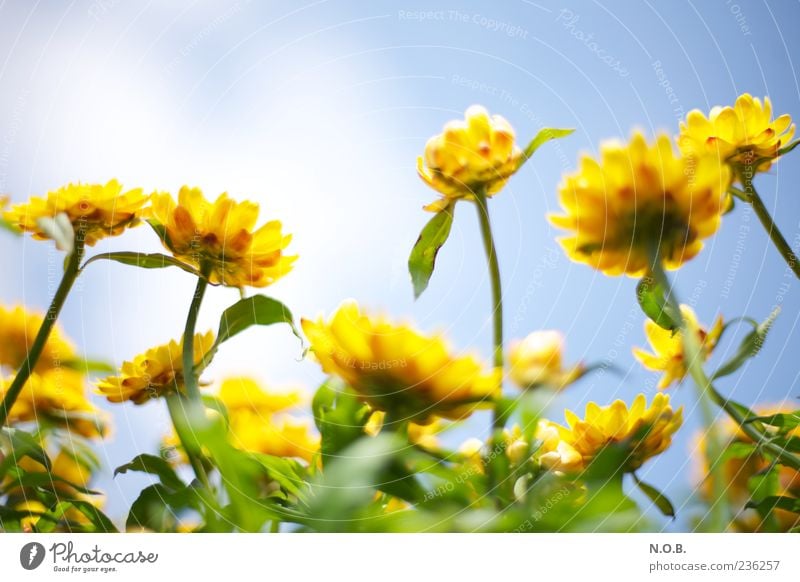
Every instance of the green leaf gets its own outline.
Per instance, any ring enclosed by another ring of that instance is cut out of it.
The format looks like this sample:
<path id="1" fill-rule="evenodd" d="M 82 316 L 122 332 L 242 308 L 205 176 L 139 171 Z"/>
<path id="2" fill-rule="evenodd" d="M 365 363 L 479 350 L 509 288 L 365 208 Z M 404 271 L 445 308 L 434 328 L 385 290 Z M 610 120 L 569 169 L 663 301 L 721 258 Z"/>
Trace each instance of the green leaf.
<path id="1" fill-rule="evenodd" d="M 651 320 L 664 329 L 672 331 L 678 330 L 679 326 L 679 319 L 678 314 L 675 314 L 665 298 L 665 292 L 662 286 L 654 281 L 652 277 L 644 277 L 639 282 L 636 289 L 637 297 L 638 302 L 642 310 Z"/>
<path id="2" fill-rule="evenodd" d="M 800 409 L 789 413 L 779 413 L 747 419 L 747 422 L 760 422 L 766 425 L 776 427 L 782 432 L 786 432 L 800 426 Z"/>
<path id="3" fill-rule="evenodd" d="M 792 497 L 780 496 L 768 496 L 759 501 L 748 501 L 745 507 L 755 509 L 763 515 L 773 510 L 778 509 L 800 514 L 800 499 Z"/>
<path id="4" fill-rule="evenodd" d="M 408 261 L 408 266 L 414 290 L 415 300 L 426 290 L 433 272 L 438 252 L 448 239 L 453 221 L 455 205 L 451 206 L 435 214 L 422 230 L 410 254 Z"/>
<path id="5" fill-rule="evenodd" d="M 71 500 L 59 502 L 51 513 L 57 519 L 63 519 L 68 510 L 72 508 L 78 511 L 87 518 L 94 527 L 94 532 L 101 533 L 118 533 L 118 530 L 109 517 L 93 504 L 85 500 L 71 499 Z"/>
<path id="6" fill-rule="evenodd" d="M 254 457 L 265 470 L 268 476 L 282 487 L 288 493 L 295 496 L 300 499 L 304 499 L 306 494 L 305 489 L 305 484 L 306 472 L 303 466 L 298 462 L 291 459 L 276 457 L 271 455 L 261 454 L 255 454 Z"/>
<path id="7" fill-rule="evenodd" d="M 639 488 L 656 506 L 660 510 L 662 514 L 673 519 L 675 518 L 675 510 L 673 505 L 669 499 L 661 492 L 653 486 L 642 481 L 633 473 L 634 480 Z"/>
<path id="8" fill-rule="evenodd" d="M 778 155 L 781 156 L 791 152 L 800 144 L 800 138 L 792 142 L 786 146 L 778 150 Z"/>
<path id="9" fill-rule="evenodd" d="M 4 230 L 15 235 L 20 236 L 22 235 L 22 231 L 13 224 L 0 215 L 0 230 Z"/>
<path id="10" fill-rule="evenodd" d="M 41 445 L 40 441 L 30 434 L 20 429 L 2 427 L 0 430 L 0 436 L 4 437 L 11 449 L 12 453 L 6 453 L 5 457 L 0 463 L 0 482 L 9 469 L 15 466 L 18 459 L 26 456 L 44 466 L 47 471 L 51 471 L 51 463 L 47 454 Z"/>
<path id="11" fill-rule="evenodd" d="M 761 349 L 769 331 L 774 323 L 781 309 L 777 307 L 763 322 L 754 327 L 752 331 L 745 336 L 739 346 L 735 354 L 727 361 L 721 365 L 711 377 L 712 381 L 722 377 L 730 375 L 742 367 L 747 360 L 756 356 Z"/>
<path id="12" fill-rule="evenodd" d="M 251 297 L 240 300 L 224 311 L 221 317 L 215 347 L 248 328 L 254 325 L 270 325 L 278 323 L 285 323 L 289 325 L 295 336 L 303 341 L 295 325 L 292 314 L 288 308 L 281 302 L 263 295 L 256 295 Z"/>
<path id="13" fill-rule="evenodd" d="M 369 409 L 353 392 L 349 390 L 340 382 L 334 379 L 329 379 L 318 388 L 312 401 L 312 409 L 316 425 L 321 435 L 321 450 L 323 465 L 331 461 L 342 451 L 364 435 L 364 427 L 370 415 Z"/>
<path id="14" fill-rule="evenodd" d="M 86 373 L 114 373 L 116 370 L 115 366 L 105 361 L 93 359 L 82 359 L 67 360 L 61 362 L 64 367 Z"/>
<path id="15" fill-rule="evenodd" d="M 66 485 L 81 493 L 92 495 L 100 495 L 101 492 L 95 491 L 61 477 L 48 472 L 27 472 L 22 470 L 18 467 L 15 467 L 8 472 L 9 477 L 8 482 L 3 484 L 3 489 L 7 491 L 18 487 L 39 489 L 54 494 L 60 494 L 56 487 L 59 484 Z"/>
<path id="16" fill-rule="evenodd" d="M 158 476 L 162 484 L 174 491 L 182 489 L 185 485 L 168 461 L 160 457 L 147 454 L 140 454 L 128 463 L 117 467 L 114 471 L 114 476 L 126 473 L 130 471 L 147 473 Z"/>
<path id="17" fill-rule="evenodd" d="M 525 149 L 523 155 L 523 163 L 532 157 L 535 152 L 545 143 L 551 140 L 568 136 L 574 132 L 575 130 L 571 128 L 566 129 L 552 128 L 542 128 Z"/>
<path id="18" fill-rule="evenodd" d="M 86 261 L 81 268 L 81 270 L 85 269 L 89 264 L 101 260 L 109 260 L 136 267 L 150 269 L 159 269 L 169 267 L 177 267 L 196 276 L 200 276 L 199 271 L 195 268 L 167 255 L 157 253 L 121 252 L 111 252 L 95 255 Z"/>
<path id="19" fill-rule="evenodd" d="M 754 475 L 748 479 L 747 484 L 748 489 L 751 495 L 751 501 L 758 502 L 768 497 L 776 495 L 780 487 L 779 476 L 779 472 L 776 466 L 773 465 L 768 468 Z"/>
<path id="20" fill-rule="evenodd" d="M 127 528 L 145 528 L 157 532 L 169 531 L 175 528 L 177 520 L 177 514 L 184 510 L 197 509 L 197 493 L 186 487 L 178 491 L 173 491 L 159 482 L 144 488 L 131 506 L 126 522 Z"/>

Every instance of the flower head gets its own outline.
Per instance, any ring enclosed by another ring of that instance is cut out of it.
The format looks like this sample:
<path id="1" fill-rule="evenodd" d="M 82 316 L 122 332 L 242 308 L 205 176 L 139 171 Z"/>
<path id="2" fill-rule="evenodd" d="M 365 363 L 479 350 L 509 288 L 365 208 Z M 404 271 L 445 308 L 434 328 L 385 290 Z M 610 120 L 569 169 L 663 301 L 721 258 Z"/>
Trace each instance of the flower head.
<path id="1" fill-rule="evenodd" d="M 122 186 L 114 179 L 105 184 L 71 184 L 50 192 L 44 198 L 33 197 L 26 203 L 15 205 L 5 213 L 6 220 L 24 231 L 31 232 L 35 239 L 44 240 L 51 238 L 48 229 L 42 228 L 42 221 L 54 220 L 61 214 L 65 215 L 78 235 L 83 237 L 85 244 L 92 246 L 100 239 L 121 234 L 127 228 L 137 225 L 148 198 L 139 188 L 123 192 Z"/>
<path id="2" fill-rule="evenodd" d="M 83 375 L 78 372 L 67 369 L 57 369 L 41 373 L 34 372 L 24 385 L 17 399 L 9 412 L 8 420 L 11 425 L 32 422 L 57 426 L 88 438 L 103 437 L 107 431 L 107 418 L 87 399 Z M 0 397 L 4 396 L 6 391 L 12 382 L 12 378 L 0 378 Z"/>
<path id="3" fill-rule="evenodd" d="M 231 443 L 236 447 L 245 451 L 283 457 L 300 458 L 310 462 L 319 448 L 319 438 L 311 429 L 308 422 L 287 414 L 288 410 L 295 407 L 305 399 L 300 391 L 273 391 L 265 389 L 254 379 L 245 377 L 226 378 L 222 383 L 217 396 L 224 405 L 227 412 L 228 426 Z M 165 446 L 169 448 L 179 445 L 179 440 L 175 434 L 165 439 Z"/>
<path id="4" fill-rule="evenodd" d="M 384 317 L 371 317 L 361 311 L 355 302 L 349 301 L 342 304 L 328 322 L 320 318 L 317 322 L 304 319 L 302 325 L 314 354 L 326 373 L 338 376 L 350 385 L 373 409 L 391 412 L 395 418 L 426 424 L 435 416 L 450 419 L 459 419 L 468 416 L 480 403 L 491 398 L 499 390 L 499 380 L 496 373 L 486 371 L 473 356 L 452 356 L 441 336 L 426 336 L 408 326 L 395 324 Z"/>
<path id="5" fill-rule="evenodd" d="M 701 496 L 707 501 L 714 501 L 715 479 L 719 476 L 723 481 L 722 486 L 730 503 L 736 508 L 743 508 L 752 497 L 752 493 L 748 484 L 751 478 L 761 474 L 772 466 L 771 460 L 763 455 L 760 450 L 754 449 L 746 455 L 726 455 L 718 472 L 711 472 L 706 434 L 699 434 L 695 442 L 694 449 L 701 452 L 701 474 L 702 482 L 698 488 Z M 777 467 L 778 479 L 778 496 L 800 498 L 800 472 L 782 465 Z M 717 422 L 716 427 L 727 447 L 739 443 L 752 444 L 752 440 L 729 417 Z M 740 512 L 735 516 L 732 526 L 738 531 L 755 532 L 765 529 L 766 522 L 753 510 L 748 509 Z M 788 532 L 800 526 L 800 518 L 797 514 L 776 508 L 771 512 L 775 519 L 774 524 L 780 532 Z M 757 414 L 763 416 L 779 413 L 790 413 L 796 410 L 796 405 L 782 404 L 755 407 Z M 800 426 L 788 431 L 786 436 L 792 438 L 800 438 Z"/>
<path id="6" fill-rule="evenodd" d="M 653 144 L 648 144 L 642 134 L 636 132 L 628 145 L 610 141 L 602 145 L 599 161 L 584 155 L 577 172 L 565 176 L 559 188 L 559 195 L 564 214 L 550 216 L 550 221 L 556 226 L 573 232 L 559 241 L 568 256 L 578 262 L 583 262 L 609 275 L 626 274 L 639 278 L 648 270 L 652 254 L 656 252 L 667 268 L 675 269 L 698 254 L 703 246 L 703 240 L 716 232 L 727 204 L 725 196 L 729 182 L 729 168 L 715 156 L 683 157 L 676 155 L 668 136 L 661 134 Z"/>
<path id="7" fill-rule="evenodd" d="M 564 337 L 560 332 L 551 330 L 534 331 L 522 340 L 513 342 L 509 349 L 510 377 L 520 388 L 527 389 L 544 386 L 556 389 L 562 389 L 578 379 L 583 373 L 583 368 L 580 364 L 568 369 L 564 368 L 562 360 L 564 345 Z"/>
<path id="8" fill-rule="evenodd" d="M 789 114 L 780 115 L 777 119 L 772 120 L 772 105 L 768 96 L 762 101 L 747 94 L 743 94 L 737 98 L 734 106 L 714 107 L 707 116 L 697 109 L 689 112 L 685 122 L 681 122 L 678 143 L 685 155 L 694 155 L 698 153 L 711 153 L 737 166 L 749 166 L 757 163 L 757 171 L 765 171 L 769 169 L 773 160 L 779 156 L 779 150 L 791 142 L 795 132 L 795 127 Z"/>
<path id="9" fill-rule="evenodd" d="M 97 383 L 98 393 L 103 395 L 111 402 L 117 403 L 129 400 L 138 405 L 147 402 L 148 400 L 184 390 L 182 353 L 183 339 L 179 342 L 173 340 L 166 344 L 152 348 L 137 356 L 131 361 L 127 361 L 122 364 L 119 375 L 107 377 Z M 199 364 L 214 345 L 214 334 L 210 331 L 203 334 L 195 334 L 194 339 L 194 363 Z"/>
<path id="10" fill-rule="evenodd" d="M 10 309 L 0 306 L 0 366 L 15 370 L 19 369 L 27 357 L 45 317 L 43 314 L 28 311 L 20 305 Z M 70 341 L 64 335 L 57 325 L 53 327 L 35 367 L 35 371 L 42 372 L 60 367 L 66 362 L 75 358 L 75 349 Z"/>
<path id="11" fill-rule="evenodd" d="M 432 137 L 425 146 L 424 157 L 418 158 L 418 172 L 423 181 L 444 197 L 425 207 L 429 211 L 440 211 L 458 199 L 471 199 L 476 189 L 484 189 L 488 197 L 502 189 L 509 177 L 517 171 L 522 163 L 523 153 L 516 145 L 514 131 L 509 122 L 499 115 L 490 116 L 484 107 L 474 105 L 466 110 L 464 120 L 449 121 L 445 126 L 442 134 Z"/>
<path id="12" fill-rule="evenodd" d="M 280 221 L 270 221 L 255 229 L 260 207 L 251 201 L 236 202 L 223 193 L 213 203 L 206 199 L 200 189 L 183 186 L 180 190 L 177 203 L 169 193 L 157 193 L 153 195 L 150 215 L 154 223 L 163 229 L 162 242 L 178 259 L 197 268 L 210 270 L 209 279 L 212 283 L 235 287 L 264 287 L 273 283 L 290 271 L 297 256 L 286 256 L 282 253 L 291 241 L 291 235 L 283 235 Z"/>
<path id="13" fill-rule="evenodd" d="M 592 402 L 587 405 L 584 420 L 569 410 L 564 413 L 569 427 L 564 427 L 546 420 L 541 420 L 536 435 L 542 442 L 539 452 L 539 459 L 543 466 L 556 470 L 573 472 L 583 470 L 608 446 L 624 447 L 626 454 L 625 466 L 621 469 L 627 472 L 635 471 L 648 459 L 661 453 L 671 444 L 672 436 L 682 424 L 682 408 L 673 411 L 667 395 L 660 393 L 655 395 L 649 408 L 642 393 L 635 398 L 630 408 L 620 399 L 605 408 Z"/>
<path id="14" fill-rule="evenodd" d="M 648 318 L 644 324 L 645 333 L 654 353 L 650 353 L 640 348 L 633 348 L 633 354 L 646 369 L 665 372 L 658 385 L 658 389 L 666 389 L 674 382 L 680 383 L 687 374 L 687 369 L 684 359 L 683 351 L 682 332 L 666 330 Z M 696 335 L 705 355 L 706 359 L 710 357 L 719 339 L 723 329 L 723 320 L 721 316 L 717 318 L 712 328 L 708 330 L 699 324 L 695 312 L 688 305 L 681 305 L 681 311 L 683 318 L 689 327 Z"/>

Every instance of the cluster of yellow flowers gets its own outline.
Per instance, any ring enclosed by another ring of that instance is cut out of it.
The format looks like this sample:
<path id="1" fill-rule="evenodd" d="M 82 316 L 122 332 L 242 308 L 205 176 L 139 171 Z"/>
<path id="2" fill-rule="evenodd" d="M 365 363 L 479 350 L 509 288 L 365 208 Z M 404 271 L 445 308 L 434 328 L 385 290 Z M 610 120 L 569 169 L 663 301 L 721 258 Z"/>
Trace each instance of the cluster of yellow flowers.
<path id="1" fill-rule="evenodd" d="M 119 235 L 127 227 L 137 226 L 143 219 L 149 220 L 159 233 L 163 244 L 180 261 L 203 272 L 211 283 L 234 287 L 266 287 L 290 271 L 296 257 L 283 255 L 291 239 L 291 235 L 283 235 L 280 221 L 270 221 L 255 229 L 259 211 L 258 205 L 248 201 L 236 203 L 225 192 L 212 202 L 206 200 L 201 190 L 184 186 L 179 193 L 177 203 L 169 193 L 157 192 L 147 196 L 139 189 L 123 192 L 122 187 L 115 179 L 105 184 L 72 184 L 48 193 L 45 198 L 33 197 L 26 203 L 16 205 L 4 213 L 6 220 L 38 239 L 51 239 L 52 233 L 42 225 L 64 215 L 80 240 L 91 247 L 102 238 Z"/>
<path id="2" fill-rule="evenodd" d="M 627 144 L 615 141 L 601 144 L 599 156 L 582 156 L 577 171 L 564 176 L 558 190 L 562 213 L 549 216 L 552 224 L 570 233 L 559 240 L 568 256 L 608 275 L 645 276 L 661 266 L 674 270 L 698 254 L 732 205 L 731 186 L 771 167 L 796 131 L 788 114 L 772 119 L 771 102 L 742 95 L 732 107 L 690 112 L 675 139 L 663 133 L 652 140 L 635 131 Z M 426 334 L 405 323 L 364 311 L 355 301 L 345 301 L 329 318 L 301 319 L 310 350 L 323 371 L 342 380 L 368 408 L 367 435 L 404 425 L 411 443 L 432 451 L 439 448 L 438 435 L 450 422 L 467 418 L 478 409 L 499 408 L 506 354 L 510 379 L 522 390 L 564 390 L 591 370 L 583 362 L 565 364 L 563 334 L 550 330 L 536 331 L 503 349 L 501 313 L 496 323 L 495 365 L 490 369 L 475 355 L 454 353 L 442 334 Z M 177 262 L 211 284 L 240 288 L 270 286 L 290 271 L 297 257 L 284 254 L 291 240 L 276 219 L 257 227 L 260 207 L 251 201 L 236 202 L 225 193 L 210 202 L 198 188 L 182 187 L 176 199 L 170 193 L 127 190 L 114 179 L 106 184 L 71 184 L 5 211 L 5 220 L 38 239 L 71 239 L 80 250 L 147 220 Z M 648 404 L 644 394 L 637 395 L 630 406 L 619 399 L 604 407 L 590 401 L 582 418 L 566 409 L 566 427 L 543 418 L 529 435 L 520 426 L 496 425 L 512 466 L 531 464 L 557 474 L 580 475 L 612 448 L 622 456 L 619 473 L 631 473 L 667 449 L 683 421 L 683 407 L 673 410 L 669 396 L 659 391 Z M 528 158 L 535 144 L 523 151 L 515 142 L 515 132 L 507 120 L 475 105 L 428 141 L 418 163 L 419 176 L 441 196 L 424 209 L 439 213 L 460 200 L 479 201 L 497 194 Z M 288 413 L 304 401 L 300 391 L 274 392 L 245 376 L 222 380 L 215 397 L 225 406 L 228 433 L 233 446 L 247 452 L 302 459 L 313 465 L 321 442 L 307 422 Z M 86 437 L 104 436 L 104 418 L 86 396 L 86 379 L 73 346 L 57 327 L 50 333 L 30 376 L 8 414 L 10 424 L 45 422 Z M 137 405 L 187 392 L 187 382 L 202 372 L 217 346 L 214 332 L 195 333 L 192 319 L 185 337 L 147 350 L 122 364 L 118 373 L 95 382 L 98 393 L 114 404 L 130 401 Z M 654 353 L 635 347 L 632 353 L 646 368 L 664 373 L 657 387 L 664 390 L 688 375 L 683 333 L 695 335 L 703 359 L 710 357 L 723 331 L 721 316 L 709 329 L 702 326 L 692 308 L 681 305 L 682 330 L 668 330 L 647 319 L 644 330 Z M 4 373 L 17 371 L 27 359 L 45 316 L 21 308 L 0 309 L 0 397 L 9 389 Z M 62 450 L 52 471 L 81 486 L 89 481 L 91 471 Z M 471 438 L 460 449 L 461 458 L 484 472 L 485 442 Z M 756 455 L 736 465 L 728 487 L 737 488 L 739 474 L 752 475 L 767 463 Z M 500 301 L 499 270 L 490 234 L 485 241 L 491 270 L 494 258 L 497 309 Z M 784 488 L 795 495 L 800 481 L 795 472 L 782 474 Z M 168 446 L 181 446 L 176 434 L 165 438 Z M 742 434 L 730 434 L 730 440 L 745 439 Z M 489 231 L 487 211 L 482 226 Z"/>

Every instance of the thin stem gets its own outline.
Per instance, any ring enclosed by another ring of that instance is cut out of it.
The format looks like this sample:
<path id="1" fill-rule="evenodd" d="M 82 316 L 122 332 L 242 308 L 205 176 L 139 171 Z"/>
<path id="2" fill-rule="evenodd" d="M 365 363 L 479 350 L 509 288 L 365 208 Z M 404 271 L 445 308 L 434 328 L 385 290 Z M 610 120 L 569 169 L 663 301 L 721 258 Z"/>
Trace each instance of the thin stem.
<path id="1" fill-rule="evenodd" d="M 84 235 L 80 230 L 76 233 L 72 253 L 68 258 L 62 278 L 46 314 L 41 326 L 27 355 L 11 385 L 6 393 L 0 408 L 0 426 L 4 425 L 12 408 L 24 386 L 34 370 L 52 330 L 59 316 L 68 295 L 78 276 L 80 264 L 84 249 Z"/>
<path id="2" fill-rule="evenodd" d="M 493 316 L 493 366 L 502 374 L 504 365 L 503 342 L 503 314 L 502 291 L 498 259 L 495 245 L 492 234 L 486 194 L 484 190 L 478 189 L 475 193 L 475 198 L 479 219 L 482 237 L 488 265 L 491 283 Z M 503 428 L 504 421 L 495 405 L 492 426 L 493 432 Z"/>
<path id="3" fill-rule="evenodd" d="M 652 273 L 654 278 L 663 288 L 667 302 L 679 323 L 685 363 L 698 391 L 698 402 L 706 430 L 707 454 L 712 461 L 709 467 L 712 481 L 713 501 L 711 508 L 711 518 L 712 530 L 724 531 L 729 519 L 723 499 L 725 492 L 725 484 L 723 480 L 722 468 L 717 461 L 722 452 L 722 444 L 713 413 L 709 406 L 709 398 L 710 382 L 705 374 L 703 367 L 704 353 L 694 330 L 689 327 L 680 310 L 680 304 L 659 259 L 653 261 Z"/>
<path id="4" fill-rule="evenodd" d="M 183 338 L 183 349 L 182 356 L 184 384 L 189 400 L 197 402 L 201 401 L 201 396 L 198 385 L 197 375 L 194 370 L 194 339 L 196 324 L 201 305 L 208 283 L 207 279 L 208 273 L 208 269 L 204 267 L 201 271 L 188 313 Z"/>
<path id="5" fill-rule="evenodd" d="M 190 306 L 184 330 L 182 358 L 183 370 L 183 380 L 186 393 L 186 399 L 181 394 L 167 399 L 170 415 L 177 434 L 196 476 L 206 491 L 210 491 L 210 483 L 204 466 L 193 447 L 186 446 L 188 439 L 184 433 L 187 406 L 202 406 L 202 398 L 198 386 L 197 373 L 194 369 L 194 339 L 196 323 L 207 285 L 208 268 L 203 265 Z"/>
<path id="6" fill-rule="evenodd" d="M 800 279 L 800 263 L 797 256 L 780 231 L 773 219 L 764 203 L 752 183 L 752 179 L 746 179 L 742 176 L 742 180 L 747 198 L 753 207 L 761 223 L 767 232 L 772 242 L 796 276 Z"/>

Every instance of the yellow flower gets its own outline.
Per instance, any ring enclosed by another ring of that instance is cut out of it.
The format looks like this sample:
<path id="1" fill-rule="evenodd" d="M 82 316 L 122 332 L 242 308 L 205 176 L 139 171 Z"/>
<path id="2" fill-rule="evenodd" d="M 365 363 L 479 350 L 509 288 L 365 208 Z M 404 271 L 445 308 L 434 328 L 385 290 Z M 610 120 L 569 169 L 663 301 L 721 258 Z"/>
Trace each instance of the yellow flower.
<path id="1" fill-rule="evenodd" d="M 499 389 L 499 379 L 496 373 L 487 373 L 473 356 L 451 356 L 442 336 L 425 336 L 408 326 L 395 324 L 384 317 L 371 317 L 361 312 L 356 302 L 344 302 L 327 323 L 321 318 L 315 322 L 304 319 L 302 325 L 314 354 L 326 373 L 338 376 L 350 385 L 373 409 L 389 412 L 395 419 L 426 424 L 436 416 L 451 419 L 458 419 L 468 417 L 476 407 L 496 394 Z"/>
<path id="2" fill-rule="evenodd" d="M 142 404 L 153 398 L 164 396 L 184 389 L 182 356 L 183 340 L 179 342 L 172 340 L 167 344 L 152 348 L 137 356 L 131 361 L 123 362 L 119 375 L 109 377 L 97 383 L 98 393 L 103 395 L 111 402 L 117 403 L 130 400 L 135 404 Z M 214 345 L 214 333 L 209 331 L 204 334 L 195 334 L 194 339 L 194 363 L 198 365 Z"/>
<path id="3" fill-rule="evenodd" d="M 32 233 L 35 239 L 44 240 L 51 238 L 39 223 L 41 219 L 55 219 L 58 214 L 65 214 L 77 235 L 82 233 L 86 245 L 92 246 L 99 240 L 106 237 L 120 235 L 126 228 L 138 225 L 142 211 L 148 200 L 140 188 L 123 192 L 122 186 L 114 179 L 105 184 L 71 184 L 49 192 L 45 198 L 33 197 L 26 203 L 15 205 L 5 213 L 6 220 L 23 230 Z"/>
<path id="4" fill-rule="evenodd" d="M 281 392 L 264 390 L 255 380 L 248 378 L 229 378 L 222 382 L 219 395 L 228 412 L 229 427 L 233 444 L 244 450 L 283 457 L 297 457 L 310 461 L 319 448 L 319 437 L 313 433 L 307 422 L 285 414 L 278 414 L 296 406 L 304 400 L 303 395 L 298 390 Z"/>
<path id="5" fill-rule="evenodd" d="M 697 109 L 689 112 L 685 122 L 681 122 L 678 143 L 685 155 L 692 155 L 709 152 L 736 166 L 749 166 L 757 163 L 756 171 L 767 171 L 779 154 L 779 150 L 790 143 L 795 133 L 795 127 L 789 114 L 780 115 L 777 119 L 772 120 L 772 106 L 769 97 L 765 97 L 763 103 L 749 94 L 744 94 L 738 97 L 734 106 L 714 107 L 707 116 Z"/>
<path id="6" fill-rule="evenodd" d="M 485 189 L 487 196 L 492 196 L 504 186 L 509 177 L 518 170 L 522 162 L 522 151 L 516 146 L 514 131 L 509 122 L 499 115 L 490 116 L 483 107 L 475 105 L 466 110 L 464 120 L 455 120 L 446 124 L 442 134 L 432 137 L 425 146 L 424 157 L 418 157 L 418 172 L 423 181 L 445 197 L 428 205 L 424 209 L 435 212 L 440 211 L 459 199 L 472 199 L 476 189 Z"/>
<path id="7" fill-rule="evenodd" d="M 310 462 L 319 449 L 319 438 L 311 429 L 309 423 L 284 413 L 289 409 L 294 408 L 305 399 L 299 390 L 277 392 L 266 390 L 254 379 L 245 377 L 234 377 L 223 380 L 217 396 L 227 409 L 228 426 L 231 442 L 235 447 L 245 451 L 283 457 L 301 458 Z M 178 437 L 174 434 L 164 440 L 164 448 L 173 449 L 179 445 Z"/>
<path id="8" fill-rule="evenodd" d="M 741 510 L 752 497 L 748 485 L 749 479 L 766 470 L 771 466 L 771 461 L 755 449 L 754 451 L 745 457 L 730 457 L 724 460 L 720 469 L 725 495 L 729 503 Z M 695 441 L 695 449 L 701 452 L 701 482 L 698 488 L 702 497 L 708 501 L 713 501 L 715 486 L 715 474 L 710 471 L 707 447 L 708 445 L 705 434 L 699 434 Z M 800 472 L 782 465 L 778 468 L 778 495 L 800 498 Z M 752 439 L 742 432 L 736 423 L 728 418 L 717 422 L 717 427 L 723 438 L 726 446 L 737 443 L 752 443 Z M 764 529 L 763 521 L 756 511 L 748 509 L 738 513 L 731 524 L 737 531 L 754 532 Z M 800 515 L 776 508 L 772 513 L 779 531 L 787 532 L 800 526 Z M 755 407 L 757 414 L 765 416 L 773 414 L 794 412 L 798 406 L 782 404 Z M 788 432 L 789 437 L 800 437 L 800 428 L 796 428 Z"/>
<path id="9" fill-rule="evenodd" d="M 529 389 L 544 386 L 559 390 L 565 388 L 579 378 L 583 373 L 583 366 L 577 365 L 569 369 L 564 368 L 562 358 L 564 346 L 564 337 L 560 332 L 551 330 L 534 331 L 521 341 L 513 341 L 509 349 L 510 377 L 520 388 Z"/>
<path id="10" fill-rule="evenodd" d="M 429 450 L 435 450 L 440 448 L 440 443 L 437 435 L 447 428 L 447 422 L 439 418 L 436 418 L 428 424 L 409 423 L 408 428 L 408 439 L 411 443 Z M 376 436 L 382 430 L 385 417 L 385 412 L 381 411 L 374 411 L 370 416 L 364 428 L 365 433 L 370 436 Z"/>
<path id="11" fill-rule="evenodd" d="M 20 368 L 25 360 L 34 342 L 36 336 L 44 320 L 44 314 L 26 311 L 23 307 L 19 306 L 10 309 L 0 306 L 0 367 L 6 367 L 12 370 L 16 370 Z M 42 372 L 56 368 L 60 368 L 64 363 L 75 358 L 75 349 L 56 324 L 51 332 L 35 367 L 35 371 Z"/>
<path id="12" fill-rule="evenodd" d="M 513 465 L 519 465 L 527 460 L 530 447 L 529 443 L 522 433 L 519 425 L 514 425 L 509 429 L 503 429 L 503 435 L 505 446 L 505 452 L 508 458 Z"/>
<path id="13" fill-rule="evenodd" d="M 680 331 L 673 332 L 660 327 L 648 318 L 644 325 L 646 335 L 654 353 L 650 353 L 640 348 L 634 347 L 632 351 L 637 360 L 646 368 L 653 371 L 665 372 L 658 384 L 658 389 L 666 389 L 675 382 L 680 383 L 686 375 L 687 369 L 683 354 L 682 335 Z M 699 324 L 695 312 L 688 305 L 681 305 L 681 313 L 688 326 L 694 330 L 702 348 L 706 359 L 710 357 L 719 339 L 723 329 L 723 320 L 721 316 L 717 318 L 710 332 Z"/>
<path id="14" fill-rule="evenodd" d="M 213 202 L 206 200 L 201 190 L 185 186 L 180 189 L 177 204 L 169 193 L 153 193 L 150 217 L 164 229 L 163 243 L 178 259 L 199 269 L 203 268 L 210 269 L 209 279 L 212 283 L 241 288 L 245 286 L 265 287 L 273 283 L 290 271 L 297 256 L 284 256 L 283 251 L 291 241 L 291 235 L 283 235 L 280 221 L 270 221 L 255 230 L 260 206 L 250 201 L 236 202 L 223 193 Z"/>
<path id="15" fill-rule="evenodd" d="M 51 424 L 62 427 L 88 438 L 104 436 L 107 429 L 107 422 L 104 415 L 86 398 L 83 374 L 67 369 L 55 369 L 41 374 L 34 372 L 24 385 L 17 399 L 11 408 L 8 419 L 11 425 L 32 422 Z M 4 396 L 6 391 L 11 384 L 12 378 L 0 378 L 0 399 Z"/>
<path id="16" fill-rule="evenodd" d="M 673 435 L 682 424 L 682 407 L 673 413 L 668 395 L 657 393 L 648 409 L 644 394 L 638 395 L 630 408 L 620 399 L 605 408 L 592 402 L 587 405 L 585 419 L 581 419 L 569 409 L 565 413 L 568 429 L 543 419 L 537 428 L 537 438 L 543 442 L 538 452 L 541 464 L 550 469 L 570 472 L 584 470 L 604 448 L 610 445 L 622 446 L 627 452 L 626 464 L 622 469 L 627 472 L 635 471 L 648 459 L 661 453 L 669 447 Z"/>
<path id="17" fill-rule="evenodd" d="M 668 137 L 661 134 L 653 145 L 648 144 L 642 134 L 635 132 L 628 146 L 614 141 L 602 144 L 599 162 L 588 156 L 581 158 L 579 171 L 564 177 L 559 187 L 560 201 L 565 213 L 548 217 L 554 225 L 573 232 L 559 241 L 571 260 L 585 263 L 609 275 L 627 274 L 638 278 L 647 272 L 650 262 L 650 254 L 657 251 L 667 268 L 675 269 L 698 254 L 703 246 L 703 240 L 714 234 L 719 227 L 731 170 L 714 156 L 687 158 L 676 155 Z"/>

